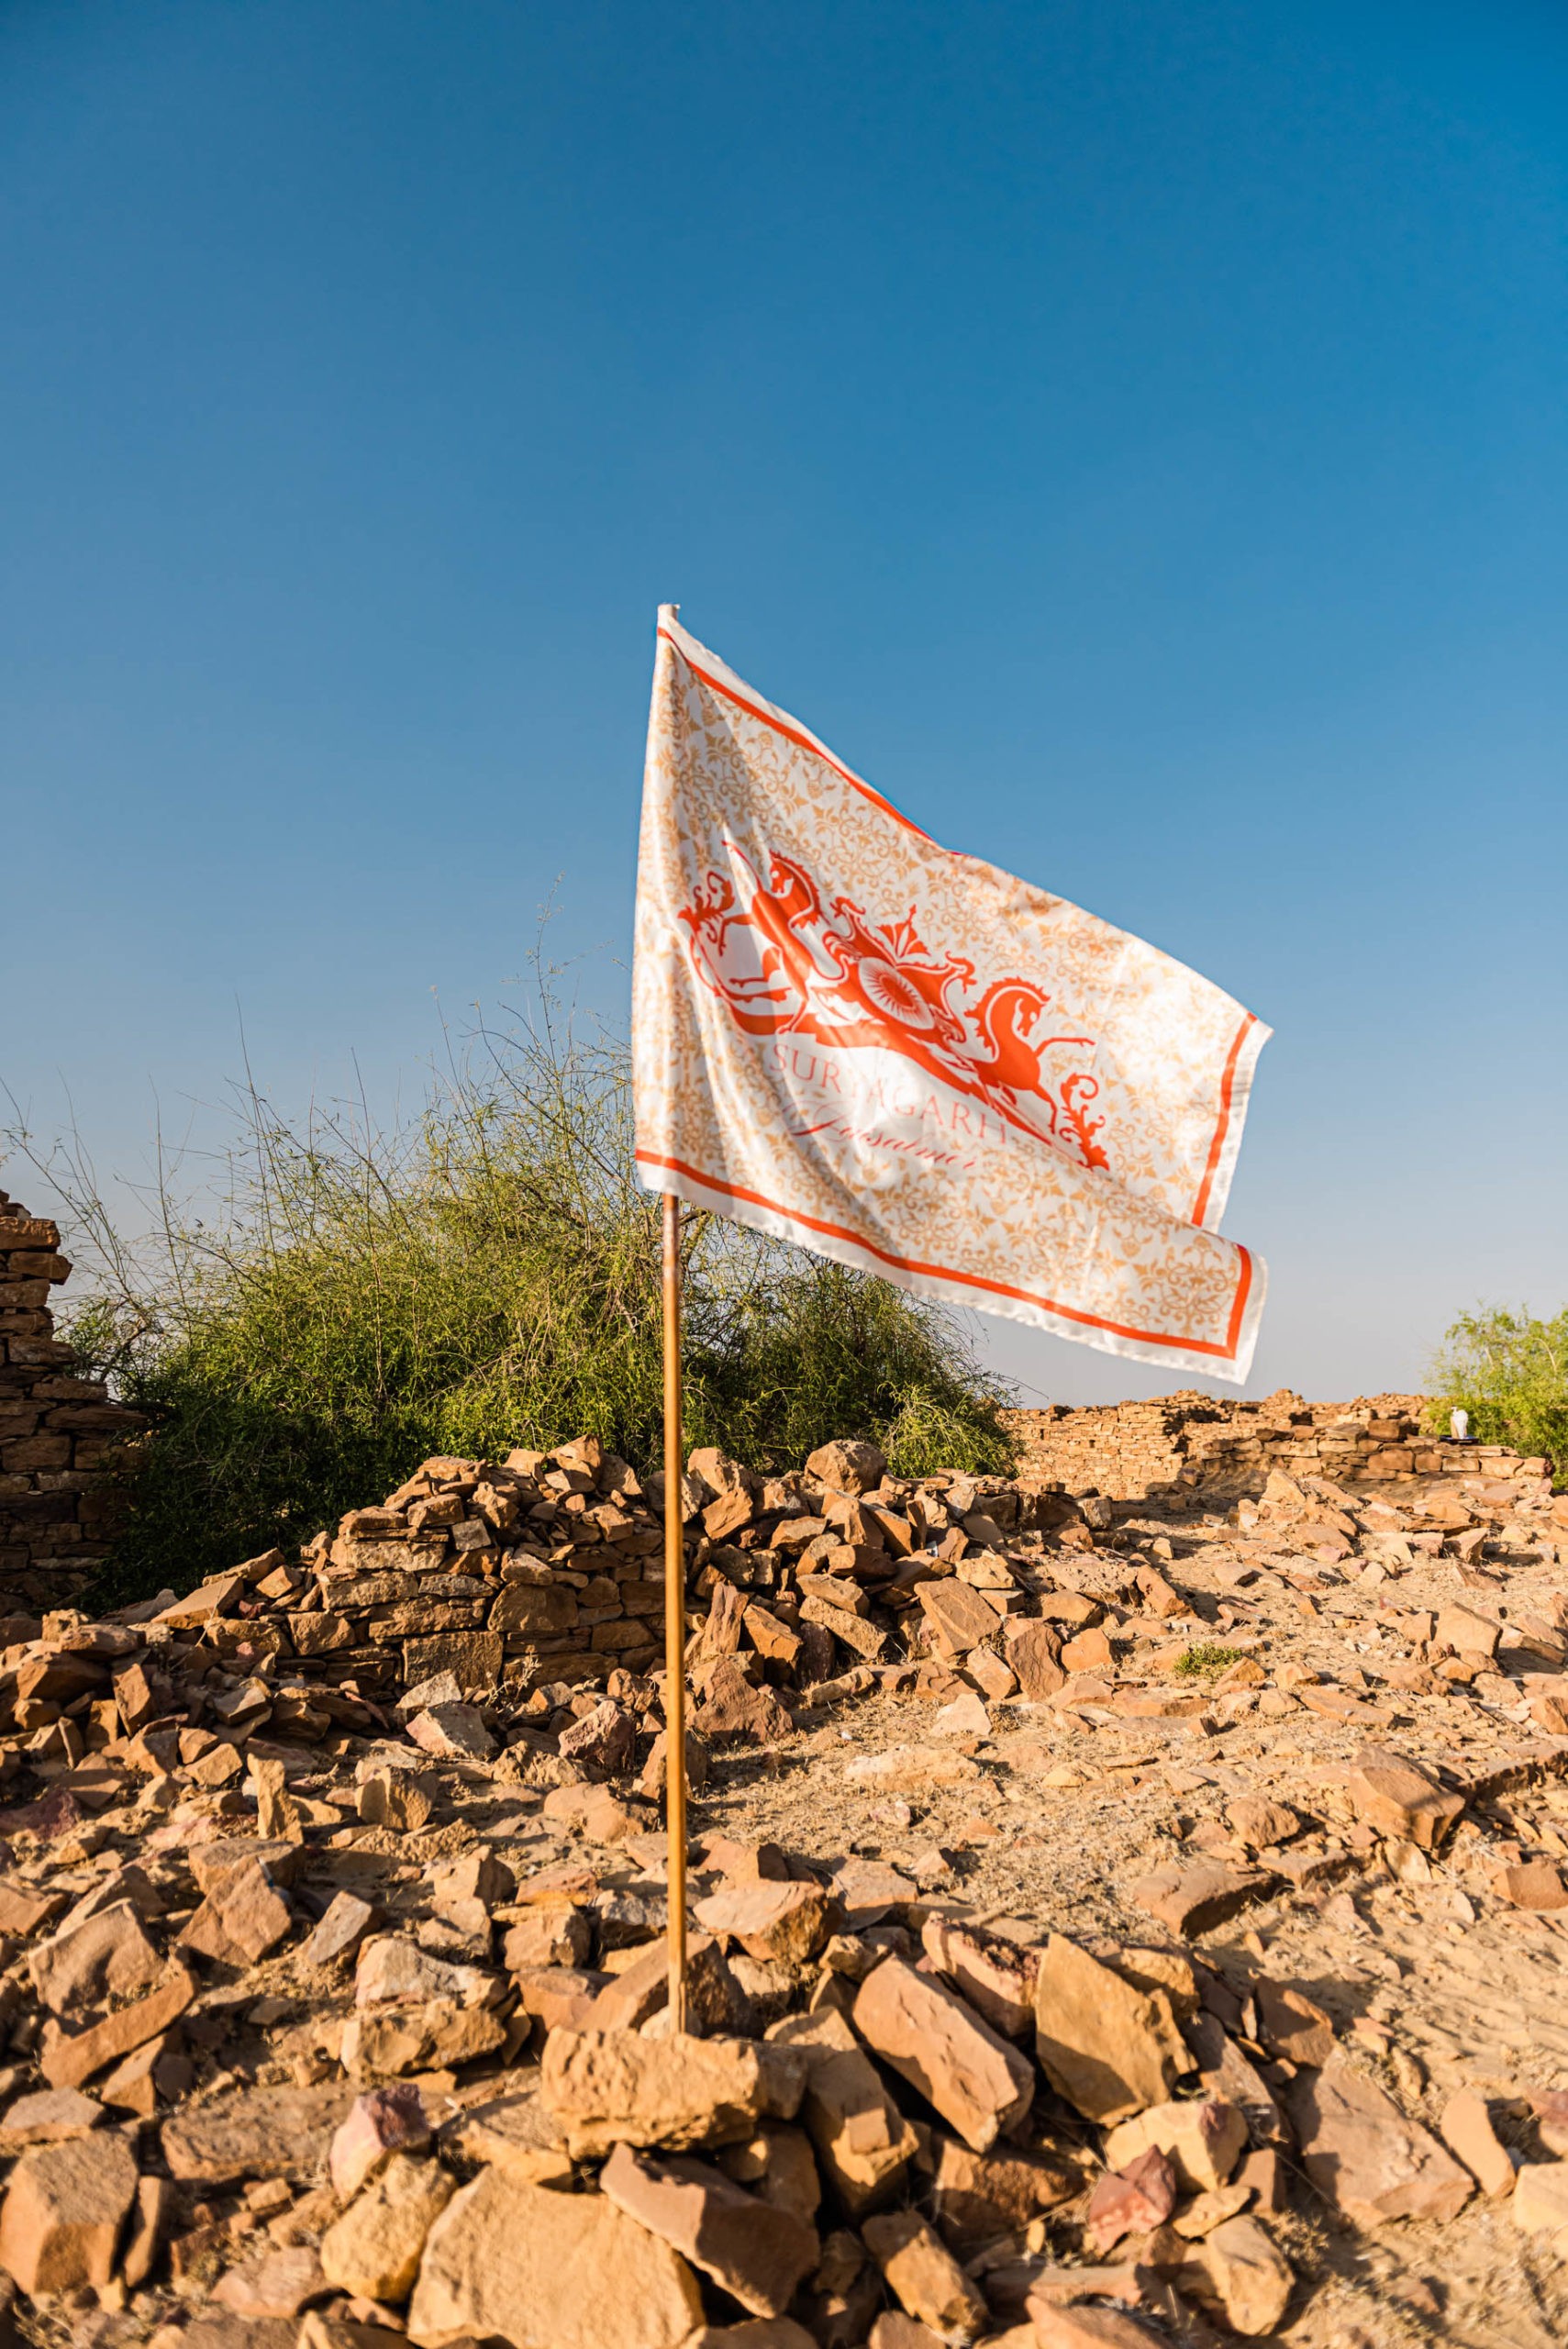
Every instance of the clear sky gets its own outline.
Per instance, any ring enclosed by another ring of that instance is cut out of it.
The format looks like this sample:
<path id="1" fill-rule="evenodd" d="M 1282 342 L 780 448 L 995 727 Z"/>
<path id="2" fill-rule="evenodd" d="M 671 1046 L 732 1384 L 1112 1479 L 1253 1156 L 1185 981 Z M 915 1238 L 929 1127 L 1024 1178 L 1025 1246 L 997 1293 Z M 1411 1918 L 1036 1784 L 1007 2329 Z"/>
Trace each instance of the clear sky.
<path id="1" fill-rule="evenodd" d="M 217 1097 L 246 1038 L 258 1077 L 285 1104 L 345 1085 L 354 1054 L 375 1098 L 415 1085 L 445 1008 L 504 996 L 559 875 L 557 940 L 593 1004 L 622 1012 L 653 615 L 659 600 L 938 836 L 1071 896 L 1195 963 L 1273 1025 L 1226 1226 L 1270 1259 L 1273 1291 L 1251 1386 L 1338 1396 L 1409 1383 L 1451 1314 L 1484 1295 L 1555 1308 L 1568 1292 L 1566 737 L 1568 712 L 1568 14 L 1558 0 L 901 0 L 544 7 L 520 0 L 6 0 L 0 30 L 0 1074 L 46 1134 L 70 1098 L 103 1172 L 137 1174 L 153 1120 Z M 1173 1380 L 994 1321 L 986 1348 L 1035 1390 L 1064 1400 L 1160 1390 Z"/>

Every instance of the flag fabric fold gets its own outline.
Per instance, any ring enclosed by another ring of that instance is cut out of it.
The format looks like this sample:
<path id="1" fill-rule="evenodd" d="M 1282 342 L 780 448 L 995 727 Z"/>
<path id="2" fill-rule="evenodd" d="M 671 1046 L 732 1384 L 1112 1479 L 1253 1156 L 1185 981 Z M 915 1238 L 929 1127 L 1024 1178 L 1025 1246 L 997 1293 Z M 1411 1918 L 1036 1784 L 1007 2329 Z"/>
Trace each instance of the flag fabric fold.
<path id="1" fill-rule="evenodd" d="M 1236 1163 L 1257 1054 L 1271 1031 L 1221 990 L 1148 944 L 992 864 L 940 848 L 801 725 L 740 681 L 661 607 L 639 846 L 633 1007 L 637 1158 L 644 1183 L 943 1301 L 1005 1315 L 1124 1356 L 1240 1383 L 1251 1363 L 1266 1286 L 1262 1262 L 1217 1231 Z"/>

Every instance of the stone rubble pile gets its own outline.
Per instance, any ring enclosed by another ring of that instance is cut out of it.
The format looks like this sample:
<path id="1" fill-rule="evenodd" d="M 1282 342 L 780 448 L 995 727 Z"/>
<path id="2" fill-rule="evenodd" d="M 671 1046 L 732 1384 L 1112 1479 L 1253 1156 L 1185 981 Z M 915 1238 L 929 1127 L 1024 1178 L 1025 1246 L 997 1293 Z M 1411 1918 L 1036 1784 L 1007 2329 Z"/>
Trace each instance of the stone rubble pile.
<path id="1" fill-rule="evenodd" d="M 1369 2074 L 1317 1988 L 1199 1942 L 1229 1920 L 1370 1872 L 1425 1881 L 1474 1845 L 1479 1808 L 1567 1768 L 1567 1509 L 1536 1461 L 1360 1491 L 1278 1470 L 1215 1531 L 1220 1605 L 1196 1612 L 1176 1520 L 990 1479 L 893 1479 L 872 1445 L 831 1443 L 785 1479 L 699 1451 L 686 1468 L 691 1776 L 772 1766 L 885 1698 L 909 1725 L 892 1743 L 837 1756 L 835 1779 L 899 1820 L 1003 1768 L 1067 1785 L 1048 1736 L 1242 1736 L 1283 1720 L 1347 1731 L 1352 1748 L 1305 1800 L 1265 1784 L 1127 1887 L 1140 1925 L 1119 1935 L 973 1913 L 941 1849 L 898 1865 L 839 1845 L 828 1798 L 814 1849 L 701 1829 L 690 1848 L 690 2030 L 676 2036 L 667 2009 L 660 1490 L 590 1440 L 494 1464 L 439 1459 L 290 1560 L 278 1552 L 97 1623 L 68 1610 L 0 1623 L 1 2253 L 13 2338 L 178 2349 L 1150 2349 L 1151 2342 L 1272 2335 L 1300 2299 L 1291 2232 L 1306 2192 L 1351 2229 L 1455 2221 L 1479 2198 L 1508 2210 L 1523 2236 L 1568 2243 L 1568 2094 L 1547 2087 L 1522 2161 L 1480 2094 L 1454 2096 L 1429 2127 Z M 1315 1623 L 1340 1603 L 1373 1616 L 1378 1637 L 1335 1672 L 1279 1660 L 1248 1611 L 1279 1598 Z M 1521 1818 L 1486 1896 L 1533 1918 L 1568 1908 L 1551 1846 Z M 1492 1728 L 1485 1772 L 1456 1770 L 1437 1726 L 1453 1706 Z M 1455 1594 L 1438 1609 L 1396 1604 L 1399 1583 L 1430 1570 Z"/>

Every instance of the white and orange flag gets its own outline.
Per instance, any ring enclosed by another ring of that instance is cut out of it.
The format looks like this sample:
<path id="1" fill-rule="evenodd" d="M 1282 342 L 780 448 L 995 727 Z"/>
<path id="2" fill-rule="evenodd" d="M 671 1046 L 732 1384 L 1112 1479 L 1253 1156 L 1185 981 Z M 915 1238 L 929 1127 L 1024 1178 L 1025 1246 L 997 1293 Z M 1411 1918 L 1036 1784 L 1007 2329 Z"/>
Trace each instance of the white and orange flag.
<path id="1" fill-rule="evenodd" d="M 1247 1376 L 1265 1291 L 1262 1262 L 1217 1231 L 1236 1163 L 1255 1061 L 1270 1030 L 1218 987 L 1144 942 L 994 865 L 940 847 L 801 726 L 740 680 L 661 607 L 640 834 L 632 1023 L 638 1160 L 643 1183 L 942 1301 L 1006 1315 L 1124 1356 L 1239 1382 Z"/>

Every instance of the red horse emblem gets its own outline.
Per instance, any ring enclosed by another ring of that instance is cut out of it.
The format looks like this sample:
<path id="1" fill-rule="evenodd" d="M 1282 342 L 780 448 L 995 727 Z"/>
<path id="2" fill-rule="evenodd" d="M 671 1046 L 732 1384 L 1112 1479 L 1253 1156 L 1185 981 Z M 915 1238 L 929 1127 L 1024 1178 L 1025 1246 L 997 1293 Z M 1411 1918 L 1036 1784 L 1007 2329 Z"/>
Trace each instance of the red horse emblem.
<path id="1" fill-rule="evenodd" d="M 1087 1114 L 1100 1089 L 1097 1077 L 1072 1062 L 1096 1050 L 1094 1040 L 1079 1034 L 1046 1033 L 1050 998 L 1036 984 L 1015 976 L 995 980 L 973 1001 L 975 966 L 959 956 L 935 957 L 917 934 L 914 907 L 904 920 L 873 928 L 858 906 L 841 896 L 825 911 L 817 885 L 801 863 L 777 853 L 771 858 L 767 888 L 737 844 L 726 841 L 736 878 L 712 870 L 679 915 L 695 969 L 747 1034 L 803 1035 L 828 1048 L 877 1047 L 898 1054 L 949 1086 L 971 1097 L 1019 1130 L 1064 1150 L 1085 1168 L 1107 1168 L 1110 1160 L 1097 1140 L 1106 1119 Z"/>

